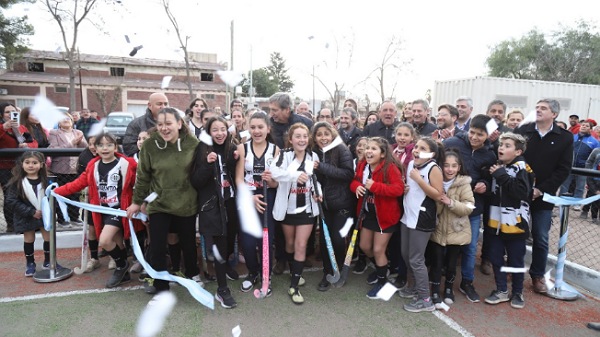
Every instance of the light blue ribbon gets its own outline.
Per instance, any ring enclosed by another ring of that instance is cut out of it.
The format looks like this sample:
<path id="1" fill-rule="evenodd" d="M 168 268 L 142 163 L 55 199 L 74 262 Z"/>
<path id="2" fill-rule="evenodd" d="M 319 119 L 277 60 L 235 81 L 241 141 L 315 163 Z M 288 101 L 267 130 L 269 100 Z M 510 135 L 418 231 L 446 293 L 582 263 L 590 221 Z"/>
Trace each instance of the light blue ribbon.
<path id="1" fill-rule="evenodd" d="M 211 293 L 201 287 L 197 282 L 193 280 L 172 275 L 166 271 L 156 271 L 147 263 L 140 248 L 135 232 L 132 221 L 129 219 L 129 226 L 134 254 L 138 260 L 150 277 L 167 281 L 172 281 L 184 286 L 193 297 L 204 306 L 214 310 L 214 299 Z M 52 195 L 56 198 L 61 209 L 66 209 L 66 204 L 70 204 L 75 206 L 92 212 L 105 214 L 123 217 L 127 216 L 126 211 L 107 207 L 74 201 L 59 195 L 52 191 Z M 143 221 L 147 221 L 147 216 L 140 212 L 133 217 Z M 47 210 L 42 210 L 42 213 L 50 213 L 49 205 Z M 47 196 L 49 193 L 47 188 L 47 190 Z"/>
<path id="2" fill-rule="evenodd" d="M 564 196 L 556 196 L 546 193 L 544 193 L 543 197 L 543 201 L 559 206 L 586 205 L 595 201 L 600 200 L 600 194 L 592 197 L 584 198 L 586 199 Z"/>

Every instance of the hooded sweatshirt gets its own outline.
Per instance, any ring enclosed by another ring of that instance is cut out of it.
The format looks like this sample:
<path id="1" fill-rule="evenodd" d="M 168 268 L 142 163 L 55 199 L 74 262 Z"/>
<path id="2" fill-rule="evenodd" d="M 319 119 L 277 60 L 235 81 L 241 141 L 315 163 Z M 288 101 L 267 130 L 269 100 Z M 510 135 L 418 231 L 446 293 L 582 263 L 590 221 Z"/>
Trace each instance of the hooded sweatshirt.
<path id="1" fill-rule="evenodd" d="M 187 133 L 180 132 L 180 138 L 174 143 L 166 142 L 158 132 L 154 132 L 144 143 L 140 151 L 133 202 L 141 205 L 150 193 L 156 192 L 158 196 L 155 200 L 149 203 L 147 207 L 148 214 L 159 213 L 166 213 L 183 217 L 192 216 L 197 213 L 197 193 L 190 183 L 189 170 L 198 141 L 195 137 Z"/>

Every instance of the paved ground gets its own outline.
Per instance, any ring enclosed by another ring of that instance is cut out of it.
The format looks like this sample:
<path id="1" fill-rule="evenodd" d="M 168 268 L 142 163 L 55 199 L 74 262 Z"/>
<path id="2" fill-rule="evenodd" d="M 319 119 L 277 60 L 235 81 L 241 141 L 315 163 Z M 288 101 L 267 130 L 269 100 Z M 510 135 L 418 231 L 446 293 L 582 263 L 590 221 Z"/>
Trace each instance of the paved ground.
<path id="1" fill-rule="evenodd" d="M 388 302 L 367 299 L 365 295 L 369 288 L 365 283 L 366 275 L 351 275 L 347 286 L 323 293 L 316 291 L 316 285 L 322 276 L 321 272 L 313 271 L 304 273 L 308 284 L 301 290 L 307 302 L 300 307 L 291 303 L 285 291 L 290 275 L 276 276 L 274 280 L 274 295 L 266 299 L 257 301 L 250 293 L 240 293 L 239 288 L 241 281 L 231 282 L 235 297 L 239 304 L 238 308 L 227 310 L 217 306 L 214 312 L 198 304 L 180 287 L 172 287 L 179 301 L 167 322 L 161 336 L 231 336 L 231 329 L 237 325 L 241 327 L 243 336 L 414 336 L 595 336 L 600 335 L 584 326 L 589 321 L 600 321 L 600 302 L 591 296 L 572 302 L 561 302 L 532 293 L 526 280 L 526 307 L 521 310 L 512 309 L 507 303 L 495 306 L 483 303 L 471 304 L 458 292 L 457 301 L 448 312 L 412 314 L 403 310 L 402 305 L 407 301 L 395 296 Z M 107 258 L 102 259 L 102 269 L 55 283 L 39 284 L 24 276 L 24 259 L 21 253 L 0 253 L 0 336 L 133 336 L 137 318 L 150 298 L 140 288 L 140 282 L 134 281 L 115 291 L 105 292 L 104 285 L 111 273 L 106 269 Z M 60 264 L 71 267 L 77 266 L 79 259 L 79 249 L 60 249 L 58 253 Z M 482 296 L 493 289 L 493 277 L 477 274 L 476 287 Z M 213 293 L 217 284 L 208 283 L 207 289 Z M 36 251 L 37 261 L 42 260 L 42 254 Z M 238 269 L 243 274 L 246 268 L 241 264 Z"/>

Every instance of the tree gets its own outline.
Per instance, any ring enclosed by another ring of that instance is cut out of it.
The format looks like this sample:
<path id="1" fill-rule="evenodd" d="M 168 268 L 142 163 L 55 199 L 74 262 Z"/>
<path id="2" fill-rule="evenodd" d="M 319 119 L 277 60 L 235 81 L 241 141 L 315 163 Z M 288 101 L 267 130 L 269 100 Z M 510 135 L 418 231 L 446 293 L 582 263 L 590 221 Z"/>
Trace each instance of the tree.
<path id="1" fill-rule="evenodd" d="M 290 77 L 287 73 L 287 70 L 285 65 L 285 61 L 279 52 L 273 52 L 270 56 L 270 65 L 266 67 L 266 69 L 269 75 L 272 76 L 278 85 L 278 91 L 285 92 L 291 92 L 294 86 L 294 84 Z"/>
<path id="2" fill-rule="evenodd" d="M 69 69 L 69 88 L 70 100 L 69 107 L 71 111 L 76 111 L 76 101 L 75 82 L 76 74 L 80 67 L 78 60 L 77 42 L 80 25 L 94 8 L 98 0 L 73 0 L 67 3 L 61 0 L 43 0 L 48 11 L 59 26 L 63 43 L 65 50 L 63 53 L 64 60 Z"/>
<path id="3" fill-rule="evenodd" d="M 399 75 L 404 66 L 410 62 L 402 59 L 402 40 L 392 35 L 386 46 L 382 57 L 377 65 L 366 78 L 365 81 L 369 80 L 373 74 L 376 76 L 377 84 L 375 88 L 379 94 L 382 102 L 393 97 L 399 80 Z M 387 96 L 386 91 L 389 87 L 391 90 Z"/>
<path id="4" fill-rule="evenodd" d="M 27 45 L 28 41 L 25 36 L 33 35 L 34 31 L 33 26 L 27 23 L 27 16 L 19 18 L 11 18 L 5 17 L 3 13 L 0 12 L 0 56 L 4 59 L 0 61 L 1 65 L 7 69 L 12 69 L 12 65 L 15 59 L 23 55 L 28 49 Z M 31 2 L 31 0 L 0 0 L 0 6 L 3 10 L 9 8 L 11 5 L 22 2 Z"/>
<path id="5" fill-rule="evenodd" d="M 261 68 L 252 71 L 252 77 L 253 85 L 255 89 L 254 95 L 260 97 L 269 97 L 280 90 L 278 82 L 275 80 L 266 68 Z M 242 92 L 249 95 L 249 91 L 250 81 L 246 78 L 242 84 Z"/>
<path id="6" fill-rule="evenodd" d="M 600 84 L 600 36 L 596 27 L 581 20 L 574 29 L 561 26 L 561 30 L 555 31 L 547 36 L 535 29 L 531 31 L 518 40 L 513 39 L 501 42 L 493 48 L 486 62 L 490 70 L 490 76 L 514 78 L 589 84 Z"/>
<path id="7" fill-rule="evenodd" d="M 120 86 L 116 86 L 112 91 L 112 97 L 111 102 L 107 108 L 107 96 L 111 94 L 110 90 L 104 90 L 100 89 L 92 90 L 97 100 L 101 107 L 101 116 L 107 116 L 111 112 L 115 111 L 121 99 L 122 95 L 122 91 Z"/>
<path id="8" fill-rule="evenodd" d="M 170 0 L 162 0 L 162 4 L 167 15 L 175 30 L 179 43 L 184 55 L 185 64 L 186 72 L 186 78 L 185 83 L 188 89 L 190 101 L 194 99 L 196 96 L 193 92 L 193 87 L 192 87 L 190 71 L 190 66 L 188 54 L 188 41 L 191 37 L 189 36 L 182 37 L 181 30 L 177 21 L 170 8 Z"/>

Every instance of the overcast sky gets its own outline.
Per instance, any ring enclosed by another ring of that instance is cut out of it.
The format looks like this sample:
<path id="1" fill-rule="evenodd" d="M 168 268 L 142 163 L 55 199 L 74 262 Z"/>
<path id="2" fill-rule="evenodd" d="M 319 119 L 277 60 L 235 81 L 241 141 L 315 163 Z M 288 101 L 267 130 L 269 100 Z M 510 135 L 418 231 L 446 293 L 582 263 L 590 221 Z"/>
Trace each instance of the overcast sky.
<path id="1" fill-rule="evenodd" d="M 549 32 L 559 29 L 559 24 L 573 26 L 580 18 L 598 25 L 599 2 L 578 0 L 564 1 L 549 0 L 539 1 L 508 0 L 500 2 L 458 0 L 450 1 L 355 1 L 309 0 L 305 1 L 243 0 L 217 1 L 171 0 L 173 10 L 185 35 L 190 35 L 189 51 L 216 53 L 220 62 L 230 62 L 230 22 L 235 21 L 234 69 L 243 72 L 254 69 L 268 65 L 269 53 L 279 51 L 285 59 L 295 85 L 294 94 L 307 100 L 312 97 L 312 68 L 315 64 L 315 72 L 331 89 L 335 80 L 355 98 L 363 97 L 366 92 L 372 98 L 377 96 L 375 79 L 364 81 L 383 56 L 387 44 L 393 36 L 402 38 L 401 61 L 405 62 L 399 75 L 400 80 L 394 94 L 397 100 L 411 100 L 423 97 L 427 89 L 433 89 L 435 80 L 459 79 L 486 75 L 485 61 L 492 46 L 503 40 L 520 37 L 534 28 Z M 127 56 L 134 45 L 145 45 L 136 57 L 182 59 L 173 29 L 157 0 L 122 0 L 101 8 L 103 33 L 87 22 L 79 40 L 80 51 L 85 53 Z M 15 14 L 27 14 L 36 30 L 35 36 L 30 39 L 32 49 L 54 50 L 62 43 L 56 23 L 38 3 L 12 9 Z M 327 93 L 317 81 L 316 98 L 328 98 Z M 355 45 L 349 66 L 348 47 Z M 389 76 L 392 83 L 397 75 L 390 70 Z M 124 37 L 127 33 L 132 43 L 127 45 Z M 92 21 L 99 22 L 97 16 L 89 16 Z M 392 94 L 390 86 L 385 94 Z M 341 52 L 336 56 L 336 45 Z"/>

